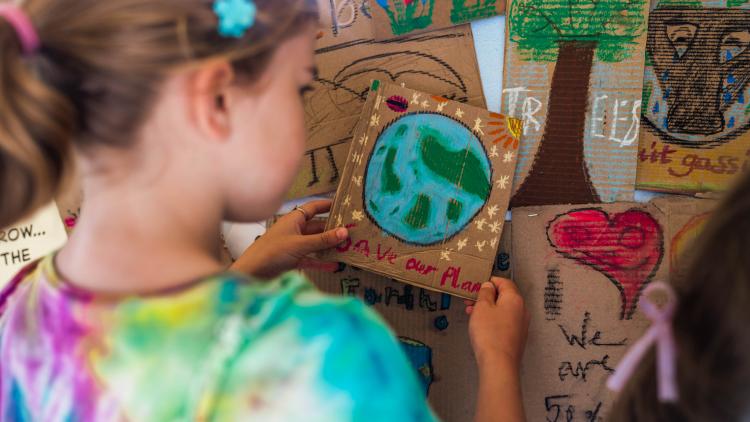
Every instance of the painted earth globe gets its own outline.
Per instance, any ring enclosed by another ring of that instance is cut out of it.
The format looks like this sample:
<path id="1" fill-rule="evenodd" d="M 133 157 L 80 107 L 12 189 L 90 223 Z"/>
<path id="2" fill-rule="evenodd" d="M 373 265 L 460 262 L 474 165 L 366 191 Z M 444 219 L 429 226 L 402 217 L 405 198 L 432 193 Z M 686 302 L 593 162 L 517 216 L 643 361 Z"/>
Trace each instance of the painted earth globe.
<path id="1" fill-rule="evenodd" d="M 438 113 L 409 113 L 399 118 L 385 128 L 378 137 L 366 169 L 364 193 L 365 209 L 372 221 L 388 234 L 406 243 L 425 246 L 439 243 L 457 234 L 470 223 L 488 201 L 491 188 L 491 163 L 480 140 L 464 123 Z"/>

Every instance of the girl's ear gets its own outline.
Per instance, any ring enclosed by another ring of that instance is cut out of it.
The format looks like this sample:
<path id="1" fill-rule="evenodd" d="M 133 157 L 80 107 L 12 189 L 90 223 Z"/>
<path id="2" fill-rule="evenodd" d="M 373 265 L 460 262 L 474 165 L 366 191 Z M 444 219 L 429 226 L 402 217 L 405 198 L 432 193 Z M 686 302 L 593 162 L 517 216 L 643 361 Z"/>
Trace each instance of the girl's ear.
<path id="1" fill-rule="evenodd" d="M 230 89 L 234 81 L 235 75 L 233 68 L 228 62 L 222 61 L 206 65 L 195 71 L 188 78 L 187 97 L 189 112 L 198 129 L 209 139 L 217 141 L 224 141 L 230 138 L 232 127 L 229 109 L 231 108 Z"/>

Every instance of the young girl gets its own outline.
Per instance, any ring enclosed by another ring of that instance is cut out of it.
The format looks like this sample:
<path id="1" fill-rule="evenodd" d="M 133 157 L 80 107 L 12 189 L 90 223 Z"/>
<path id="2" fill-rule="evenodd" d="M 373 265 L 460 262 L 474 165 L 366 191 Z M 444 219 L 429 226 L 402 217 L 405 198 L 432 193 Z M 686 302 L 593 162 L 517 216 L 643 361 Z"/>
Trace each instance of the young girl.
<path id="1" fill-rule="evenodd" d="M 656 349 L 652 349 L 639 364 L 623 391 L 618 403 L 611 412 L 611 421 L 738 421 L 750 420 L 750 290 L 750 174 L 740 183 L 724 200 L 722 205 L 712 214 L 710 222 L 696 243 L 696 250 L 690 253 L 690 260 L 683 277 L 674 280 L 677 306 L 670 322 L 675 344 L 673 359 L 674 379 L 657 366 Z M 669 401 L 660 396 L 660 382 L 674 384 L 674 397 Z"/>
<path id="2" fill-rule="evenodd" d="M 329 202 L 313 202 L 287 215 L 240 259 L 231 273 L 221 268 L 218 235 L 221 220 L 262 221 L 277 211 L 302 159 L 305 141 L 301 95 L 312 80 L 316 13 L 312 0 L 26 0 L 21 7 L 3 4 L 0 11 L 0 228 L 15 221 L 55 197 L 76 165 L 83 179 L 85 201 L 77 227 L 64 249 L 24 269 L 0 296 L 0 418 L 4 421 L 85 421 L 269 420 L 314 421 L 365 420 L 420 421 L 434 419 L 402 350 L 384 323 L 358 301 L 323 296 L 298 274 L 290 273 L 268 282 L 253 281 L 241 273 L 270 278 L 292 269 L 303 255 L 335 245 L 347 237 L 345 228 L 323 233 L 308 220 L 331 207 Z M 497 280 L 484 286 L 470 326 L 481 375 L 478 418 L 488 420 L 504 411 L 522 418 L 516 377 L 525 333 L 523 304 L 511 282 Z"/>

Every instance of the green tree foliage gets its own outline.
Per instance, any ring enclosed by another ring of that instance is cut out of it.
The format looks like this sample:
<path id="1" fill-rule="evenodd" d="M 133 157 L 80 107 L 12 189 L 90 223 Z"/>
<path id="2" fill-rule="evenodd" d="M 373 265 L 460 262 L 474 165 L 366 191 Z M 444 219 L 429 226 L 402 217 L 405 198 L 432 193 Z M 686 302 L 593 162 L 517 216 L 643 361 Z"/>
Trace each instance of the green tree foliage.
<path id="1" fill-rule="evenodd" d="M 629 57 L 638 38 L 646 29 L 646 23 L 643 12 L 646 0 L 515 0 L 509 12 L 510 38 L 519 47 L 523 60 L 536 61 L 557 61 L 559 42 L 572 41 L 596 44 L 597 60 L 604 62 L 619 62 Z"/>

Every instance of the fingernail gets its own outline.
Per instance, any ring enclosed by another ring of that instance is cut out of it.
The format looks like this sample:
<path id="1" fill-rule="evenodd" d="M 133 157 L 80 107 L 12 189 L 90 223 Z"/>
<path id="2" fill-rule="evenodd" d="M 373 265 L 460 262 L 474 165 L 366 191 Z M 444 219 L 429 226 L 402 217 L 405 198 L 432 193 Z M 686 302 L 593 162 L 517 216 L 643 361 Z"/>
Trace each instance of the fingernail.
<path id="1" fill-rule="evenodd" d="M 338 239 L 342 241 L 345 240 L 348 236 L 348 230 L 344 228 L 340 228 L 336 231 L 336 235 Z"/>
<path id="2" fill-rule="evenodd" d="M 493 288 L 494 290 L 494 284 L 491 282 L 484 282 L 481 287 L 484 288 Z"/>

